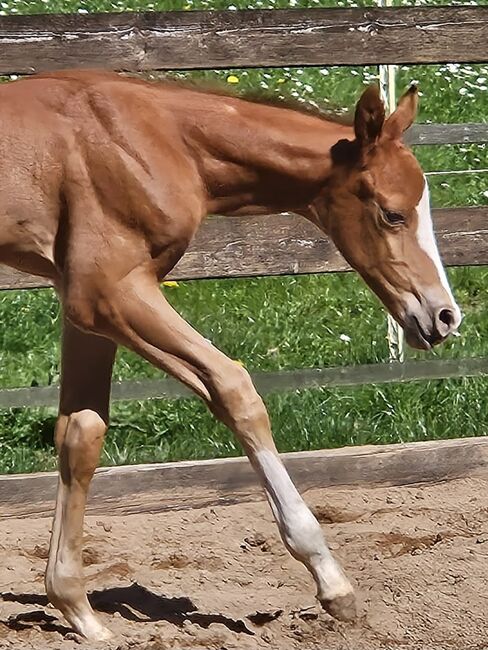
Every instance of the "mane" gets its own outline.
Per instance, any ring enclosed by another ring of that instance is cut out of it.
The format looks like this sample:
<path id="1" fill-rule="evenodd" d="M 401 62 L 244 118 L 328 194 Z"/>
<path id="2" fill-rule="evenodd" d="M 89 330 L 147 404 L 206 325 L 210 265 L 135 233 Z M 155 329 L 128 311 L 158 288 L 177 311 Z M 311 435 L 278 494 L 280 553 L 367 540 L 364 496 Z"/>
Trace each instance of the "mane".
<path id="1" fill-rule="evenodd" d="M 200 93 L 239 99 L 247 102 L 291 110 L 301 113 L 311 115 L 326 121 L 346 126 L 352 126 L 354 122 L 354 109 L 345 110 L 337 105 L 323 104 L 322 102 L 308 101 L 287 96 L 273 94 L 262 90 L 253 90 L 241 92 L 236 92 L 221 83 L 198 80 L 178 79 L 165 74 L 161 75 L 150 73 L 143 76 L 146 80 Z M 137 78 L 141 78 L 140 73 Z"/>
<path id="2" fill-rule="evenodd" d="M 345 111 L 338 106 L 324 105 L 318 102 L 314 102 L 295 98 L 273 95 L 265 92 L 255 91 L 249 91 L 237 96 L 241 99 L 254 103 L 288 109 L 298 112 L 315 116 L 327 121 L 347 126 L 353 126 L 353 113 L 350 109 Z"/>

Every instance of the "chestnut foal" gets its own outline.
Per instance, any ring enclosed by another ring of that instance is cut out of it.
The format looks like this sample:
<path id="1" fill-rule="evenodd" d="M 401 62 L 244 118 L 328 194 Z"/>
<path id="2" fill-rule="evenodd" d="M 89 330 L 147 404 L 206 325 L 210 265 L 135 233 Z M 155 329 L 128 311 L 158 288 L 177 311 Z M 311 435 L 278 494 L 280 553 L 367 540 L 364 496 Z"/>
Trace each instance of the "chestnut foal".
<path id="1" fill-rule="evenodd" d="M 414 120 L 418 97 L 413 87 L 400 100 L 397 110 L 387 119 L 377 89 L 369 87 L 359 100 L 352 127 L 281 106 L 272 106 L 169 84 L 152 84 L 108 73 L 68 71 L 37 76 L 0 86 L 0 117 L 4 126 L 0 147 L 2 160 L 0 262 L 53 280 L 62 303 L 64 316 L 60 412 L 55 431 L 60 475 L 46 578 L 47 595 L 79 634 L 98 641 L 110 635 L 95 616 L 86 596 L 81 563 L 83 520 L 88 486 L 97 465 L 108 421 L 111 372 L 117 345 L 124 345 L 190 387 L 238 437 L 261 481 L 287 549 L 311 571 L 323 607 L 340 620 L 355 617 L 355 601 L 352 586 L 329 551 L 319 525 L 291 481 L 276 451 L 265 407 L 246 372 L 200 335 L 172 309 L 161 293 L 159 283 L 182 256 L 206 214 L 239 215 L 291 211 L 303 215 L 325 231 L 402 326 L 411 345 L 426 350 L 444 339 L 460 325 L 460 312 L 452 297 L 434 240 L 426 180 L 413 154 L 402 144 L 402 134 Z"/>

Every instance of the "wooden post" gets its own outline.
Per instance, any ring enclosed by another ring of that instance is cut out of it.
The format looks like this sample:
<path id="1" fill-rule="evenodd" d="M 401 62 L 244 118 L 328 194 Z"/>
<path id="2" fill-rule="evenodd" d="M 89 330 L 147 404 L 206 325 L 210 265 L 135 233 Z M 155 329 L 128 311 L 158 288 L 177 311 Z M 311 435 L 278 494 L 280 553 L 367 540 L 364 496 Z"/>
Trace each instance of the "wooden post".
<path id="1" fill-rule="evenodd" d="M 379 65 L 379 72 L 380 89 L 385 103 L 387 115 L 394 111 L 396 106 L 396 65 Z M 388 331 L 387 335 L 389 350 L 389 362 L 398 361 L 403 362 L 405 357 L 404 340 L 404 331 L 391 315 L 387 314 L 387 327 Z M 378 0 L 379 6 L 393 7 L 393 0 Z"/>

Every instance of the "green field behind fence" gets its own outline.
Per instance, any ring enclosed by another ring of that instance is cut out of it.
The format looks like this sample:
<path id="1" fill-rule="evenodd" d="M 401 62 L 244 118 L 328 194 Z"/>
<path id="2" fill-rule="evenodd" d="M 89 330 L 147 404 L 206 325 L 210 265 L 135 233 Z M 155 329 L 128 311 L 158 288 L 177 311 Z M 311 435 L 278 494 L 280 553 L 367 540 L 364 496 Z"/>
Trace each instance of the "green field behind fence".
<path id="1" fill-rule="evenodd" d="M 169 300 L 195 327 L 231 357 L 242 361 L 249 370 L 271 370 L 383 362 L 388 360 L 385 312 L 359 279 L 350 273 L 293 277 L 184 282 L 164 289 Z M 488 434 L 488 379 L 461 379 L 336 389 L 315 389 L 266 397 L 279 448 L 284 451 L 358 444 L 407 441 Z M 111 426 L 101 463 L 112 464 L 226 456 L 242 453 L 229 432 L 212 417 L 198 400 L 182 399 L 173 401 L 151 400 L 113 404 Z M 0 386 L 9 387 L 53 384 L 59 380 L 59 308 L 51 290 L 2 292 L 0 298 Z M 326 68 L 241 70 L 176 73 L 180 77 L 212 79 L 238 93 L 250 89 L 350 108 L 364 86 L 377 78 L 377 68 Z M 397 69 L 397 93 L 414 80 L 421 90 L 420 122 L 485 122 L 488 114 L 488 65 L 445 64 L 425 66 L 404 66 Z M 55 410 L 48 408 L 0 410 L 0 473 L 52 469 L 55 465 L 52 437 Z M 409 351 L 406 358 L 488 356 L 487 268 L 450 269 L 449 277 L 465 316 L 461 336 L 428 354 Z M 3 0 L 1 14 L 91 11 L 310 7 L 366 5 L 372 3 L 277 1 L 242 2 L 140 1 Z M 429 176 L 433 206 L 488 205 L 488 174 L 482 173 Z M 488 168 L 488 145 L 419 146 L 416 152 L 426 172 Z M 161 376 L 158 371 L 127 351 L 119 351 L 113 379 L 120 380 Z M 401 4 L 442 4 L 405 2 Z"/>

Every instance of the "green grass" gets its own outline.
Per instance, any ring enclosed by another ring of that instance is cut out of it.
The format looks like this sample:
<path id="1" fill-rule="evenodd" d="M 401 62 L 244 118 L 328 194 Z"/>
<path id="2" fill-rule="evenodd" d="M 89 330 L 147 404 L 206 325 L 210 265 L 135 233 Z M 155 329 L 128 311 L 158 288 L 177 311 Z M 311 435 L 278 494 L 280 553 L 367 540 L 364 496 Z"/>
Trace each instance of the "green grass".
<path id="1" fill-rule="evenodd" d="M 270 370 L 380 362 L 388 360 L 385 312 L 356 276 L 343 274 L 260 279 L 186 282 L 164 290 L 168 298 L 183 316 L 231 357 L 242 360 L 250 370 Z M 267 400 L 279 449 L 290 450 L 487 434 L 488 379 L 465 379 L 329 390 L 319 389 L 269 396 Z M 111 427 L 101 462 L 111 464 L 236 455 L 241 451 L 229 432 L 196 400 L 154 401 L 115 403 Z M 52 384 L 59 380 L 59 306 L 50 290 L 0 293 L 0 386 L 9 387 Z M 486 121 L 487 65 L 401 67 L 398 71 L 398 93 L 412 81 L 418 81 L 422 94 L 419 120 L 437 122 Z M 362 88 L 376 77 L 376 68 L 332 68 L 233 70 L 240 82 L 233 87 L 237 92 L 259 88 L 269 92 L 351 108 Z M 33 471 L 55 467 L 52 439 L 55 411 L 47 408 L 0 410 L 0 472 Z M 430 354 L 445 357 L 488 355 L 488 317 L 486 313 L 487 268 L 464 268 L 449 271 L 455 294 L 465 313 L 462 335 Z M 232 3 L 214 0 L 145 2 L 141 0 L 75 2 L 71 0 L 25 1 L 6 0 L 1 4 L 3 13 L 31 13 L 88 10 L 227 8 Z M 432 176 L 430 181 L 433 203 L 437 206 L 488 204 L 487 174 Z M 426 171 L 488 168 L 488 148 L 484 145 L 419 147 L 416 152 Z M 118 380 L 160 376 L 158 371 L 127 351 L 119 351 L 114 376 Z M 225 84 L 230 70 L 175 74 L 179 77 L 207 78 Z M 288 0 L 247 2 L 235 0 L 234 7 L 292 7 Z M 295 6 L 349 6 L 353 3 L 300 1 Z M 425 354 L 408 352 L 408 358 L 425 358 Z M 351 342 L 342 340 L 341 334 L 347 334 Z"/>

